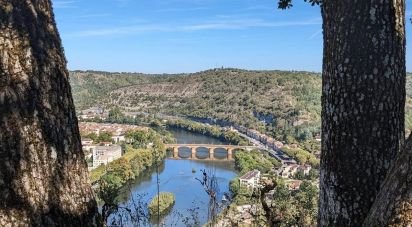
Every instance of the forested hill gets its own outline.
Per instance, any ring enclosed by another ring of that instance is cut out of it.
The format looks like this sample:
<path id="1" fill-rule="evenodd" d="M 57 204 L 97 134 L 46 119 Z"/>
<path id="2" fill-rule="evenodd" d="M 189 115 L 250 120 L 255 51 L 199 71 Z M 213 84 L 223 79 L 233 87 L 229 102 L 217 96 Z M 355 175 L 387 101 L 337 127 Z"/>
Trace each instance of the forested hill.
<path id="1" fill-rule="evenodd" d="M 168 75 L 153 75 L 122 73 L 112 73 L 91 71 L 83 72 L 79 71 L 71 72 L 71 83 L 76 106 L 78 110 L 97 105 L 103 105 L 109 108 L 117 106 L 128 112 L 158 112 L 171 115 L 180 115 L 203 118 L 212 117 L 265 131 L 277 137 L 289 134 L 297 138 L 319 133 L 321 106 L 321 79 L 320 74 L 305 72 L 277 71 L 250 71 L 235 69 L 215 69 L 192 74 Z M 408 96 L 412 97 L 412 81 L 408 79 Z M 408 111 L 407 124 L 412 125 L 409 120 L 412 116 Z M 409 97 L 408 108 L 412 107 L 411 102 Z"/>

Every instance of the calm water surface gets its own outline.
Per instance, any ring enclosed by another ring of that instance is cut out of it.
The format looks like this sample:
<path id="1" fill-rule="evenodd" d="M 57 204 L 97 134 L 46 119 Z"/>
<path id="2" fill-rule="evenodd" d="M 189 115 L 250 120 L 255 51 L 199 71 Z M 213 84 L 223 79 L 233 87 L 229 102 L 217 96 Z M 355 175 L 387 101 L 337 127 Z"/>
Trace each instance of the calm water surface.
<path id="1" fill-rule="evenodd" d="M 202 224 L 207 223 L 207 207 L 209 199 L 202 186 L 196 178 L 202 179 L 202 174 L 200 170 L 210 171 L 215 173 L 219 186 L 219 201 L 224 192 L 229 192 L 228 186 L 229 181 L 235 177 L 236 173 L 233 161 L 203 161 L 181 160 L 166 159 L 161 167 L 159 171 L 160 187 L 160 191 L 173 192 L 176 197 L 176 202 L 171 211 L 167 215 L 162 218 L 162 224 L 169 226 L 185 226 L 180 217 L 188 217 L 191 213 L 187 210 L 199 207 L 199 218 Z M 121 196 L 123 205 L 128 206 L 132 208 L 132 204 L 133 198 L 136 202 L 140 196 L 143 196 L 143 201 L 148 203 L 157 194 L 156 173 L 153 169 L 147 171 L 134 181 L 130 189 L 125 191 Z M 171 130 L 179 144 L 226 144 L 223 142 L 209 137 L 180 130 Z M 178 153 L 185 153 L 185 148 L 182 148 Z"/>

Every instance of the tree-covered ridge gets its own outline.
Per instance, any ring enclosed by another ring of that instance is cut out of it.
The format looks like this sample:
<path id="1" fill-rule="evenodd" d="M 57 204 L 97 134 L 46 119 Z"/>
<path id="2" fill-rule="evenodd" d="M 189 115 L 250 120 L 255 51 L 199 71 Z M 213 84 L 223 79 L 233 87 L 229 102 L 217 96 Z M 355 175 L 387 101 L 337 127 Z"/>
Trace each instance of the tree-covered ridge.
<path id="1" fill-rule="evenodd" d="M 294 125 L 312 125 L 311 131 L 317 131 L 320 120 L 320 93 L 321 83 L 319 74 L 304 72 L 268 71 L 250 71 L 235 69 L 217 69 L 186 75 L 161 75 L 123 74 L 116 73 L 112 74 L 92 72 L 72 72 L 71 81 L 78 110 L 98 104 L 103 104 L 108 107 L 118 106 L 125 110 L 133 112 L 160 112 L 173 115 L 180 115 L 203 118 L 212 117 L 251 127 L 259 128 L 263 130 L 267 129 L 272 132 L 272 127 L 281 130 L 294 130 Z M 266 129 L 262 121 L 269 123 Z"/>
<path id="2" fill-rule="evenodd" d="M 180 115 L 199 118 L 215 118 L 257 129 L 283 140 L 285 135 L 291 135 L 298 139 L 303 135 L 319 133 L 320 125 L 321 79 L 320 74 L 306 72 L 284 71 L 251 71 L 236 69 L 215 69 L 192 74 L 175 74 L 153 75 L 133 73 L 113 73 L 90 71 L 79 71 L 71 72 L 71 82 L 75 103 L 78 111 L 98 104 L 111 108 L 118 105 L 123 111 L 134 112 L 165 113 L 171 115 Z M 408 73 L 407 83 L 406 128 L 412 128 L 412 76 Z"/>
<path id="3" fill-rule="evenodd" d="M 120 88 L 138 84 L 153 83 L 163 76 L 161 75 L 149 75 L 138 73 L 113 73 L 98 71 L 71 71 L 70 74 L 70 81 L 76 107 L 79 110 L 99 104 L 107 98 L 107 94 L 112 91 Z"/>

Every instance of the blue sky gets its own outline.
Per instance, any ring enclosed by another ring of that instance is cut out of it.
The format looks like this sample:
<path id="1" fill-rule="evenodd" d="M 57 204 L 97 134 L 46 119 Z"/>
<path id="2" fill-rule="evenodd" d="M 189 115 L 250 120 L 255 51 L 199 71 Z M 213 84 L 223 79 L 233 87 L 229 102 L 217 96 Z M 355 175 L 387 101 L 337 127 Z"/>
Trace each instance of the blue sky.
<path id="1" fill-rule="evenodd" d="M 312 7 L 301 0 L 296 0 L 292 9 L 284 11 L 277 9 L 276 0 L 53 0 L 57 23 L 63 42 L 70 70 L 97 70 L 123 72 L 164 73 L 194 72 L 223 66 L 250 69 L 268 69 L 321 71 L 322 47 L 321 17 L 319 7 Z M 412 71 L 412 64 L 408 57 L 412 50 L 408 46 L 407 55 L 407 70 Z M 411 36 L 410 25 L 407 25 L 407 41 Z M 412 5 L 412 0 L 407 0 L 408 5 Z M 411 12 L 407 10 L 409 17 Z"/>

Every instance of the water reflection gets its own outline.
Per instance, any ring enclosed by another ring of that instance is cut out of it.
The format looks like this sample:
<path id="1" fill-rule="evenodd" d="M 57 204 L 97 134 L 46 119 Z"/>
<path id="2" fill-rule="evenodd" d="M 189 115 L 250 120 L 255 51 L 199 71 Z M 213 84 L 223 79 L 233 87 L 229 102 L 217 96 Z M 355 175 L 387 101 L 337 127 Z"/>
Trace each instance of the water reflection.
<path id="1" fill-rule="evenodd" d="M 207 223 L 207 211 L 208 197 L 197 178 L 202 179 L 202 169 L 215 173 L 219 187 L 218 199 L 221 200 L 223 193 L 229 190 L 229 182 L 236 174 L 233 161 L 228 161 L 218 160 L 226 158 L 227 154 L 226 149 L 217 148 L 214 155 L 217 160 L 213 161 L 209 160 L 177 160 L 169 159 L 165 160 L 159 168 L 160 191 L 165 192 L 171 192 L 176 196 L 176 201 L 173 207 L 168 214 L 163 216 L 161 222 L 167 226 L 185 226 L 182 221 L 184 218 L 192 216 L 194 210 L 198 212 L 198 217 L 202 224 Z M 149 203 L 152 198 L 157 194 L 156 171 L 154 167 L 146 170 L 127 187 L 125 187 L 119 198 L 122 206 L 128 207 L 133 210 L 135 202 Z M 223 144 L 221 141 L 201 135 L 175 130 L 172 132 L 176 135 L 177 143 L 184 143 L 218 144 Z M 207 148 L 197 148 L 197 158 L 209 158 L 209 152 Z M 191 157 L 191 148 L 180 148 L 178 156 Z M 150 223 L 155 224 L 157 219 L 150 218 Z"/>

